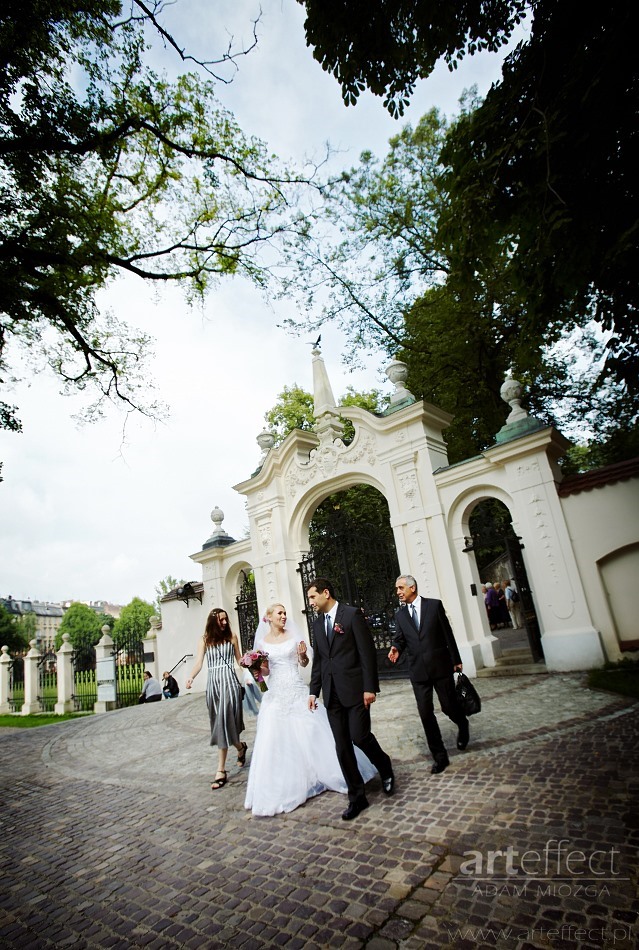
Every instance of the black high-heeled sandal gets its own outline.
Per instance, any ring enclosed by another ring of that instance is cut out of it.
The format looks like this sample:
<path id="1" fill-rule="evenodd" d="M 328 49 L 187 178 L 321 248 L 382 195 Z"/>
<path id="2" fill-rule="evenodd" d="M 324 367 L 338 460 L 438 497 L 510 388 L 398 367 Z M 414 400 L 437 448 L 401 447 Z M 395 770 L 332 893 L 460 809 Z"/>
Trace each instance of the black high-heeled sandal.
<path id="1" fill-rule="evenodd" d="M 242 743 L 242 751 L 238 752 L 237 763 L 238 767 L 243 767 L 245 764 L 248 747 L 246 743 Z"/>
<path id="2" fill-rule="evenodd" d="M 222 789 L 227 783 L 227 772 L 223 770 L 218 770 L 215 778 L 211 785 L 211 789 L 213 791 Z M 221 774 L 223 776 L 220 780 L 217 776 Z"/>

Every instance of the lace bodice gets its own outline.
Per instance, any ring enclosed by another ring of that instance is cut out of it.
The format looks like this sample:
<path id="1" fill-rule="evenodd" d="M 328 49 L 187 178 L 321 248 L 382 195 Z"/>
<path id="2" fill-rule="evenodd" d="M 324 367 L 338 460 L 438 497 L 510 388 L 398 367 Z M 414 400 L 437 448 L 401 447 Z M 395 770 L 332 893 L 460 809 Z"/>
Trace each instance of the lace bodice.
<path id="1" fill-rule="evenodd" d="M 308 689 L 301 677 L 297 654 L 297 642 L 294 637 L 290 637 L 278 643 L 271 643 L 263 641 L 256 643 L 255 648 L 260 649 L 267 653 L 270 672 L 267 682 L 268 691 L 263 698 L 270 697 L 268 702 L 275 702 L 285 705 L 308 696 Z"/>

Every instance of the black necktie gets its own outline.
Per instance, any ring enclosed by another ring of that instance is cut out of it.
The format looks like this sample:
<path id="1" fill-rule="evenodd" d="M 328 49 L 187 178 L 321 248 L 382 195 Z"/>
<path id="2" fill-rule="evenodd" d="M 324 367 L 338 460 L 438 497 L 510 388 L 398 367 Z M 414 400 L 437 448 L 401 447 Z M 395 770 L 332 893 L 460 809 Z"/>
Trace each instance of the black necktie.
<path id="1" fill-rule="evenodd" d="M 333 635 L 333 626 L 331 618 L 328 613 L 326 616 L 326 634 L 329 646 L 330 647 L 332 643 Z"/>

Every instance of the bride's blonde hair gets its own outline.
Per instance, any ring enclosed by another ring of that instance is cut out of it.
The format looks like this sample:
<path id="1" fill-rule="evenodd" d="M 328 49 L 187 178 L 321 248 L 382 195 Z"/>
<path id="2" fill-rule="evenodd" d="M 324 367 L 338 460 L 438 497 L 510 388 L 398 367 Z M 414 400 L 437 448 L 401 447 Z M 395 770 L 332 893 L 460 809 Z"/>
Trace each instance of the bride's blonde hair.
<path id="1" fill-rule="evenodd" d="M 279 606 L 283 608 L 286 612 L 286 607 L 282 603 L 276 602 L 267 607 L 265 611 L 265 617 L 270 623 L 271 618 L 276 607 Z"/>

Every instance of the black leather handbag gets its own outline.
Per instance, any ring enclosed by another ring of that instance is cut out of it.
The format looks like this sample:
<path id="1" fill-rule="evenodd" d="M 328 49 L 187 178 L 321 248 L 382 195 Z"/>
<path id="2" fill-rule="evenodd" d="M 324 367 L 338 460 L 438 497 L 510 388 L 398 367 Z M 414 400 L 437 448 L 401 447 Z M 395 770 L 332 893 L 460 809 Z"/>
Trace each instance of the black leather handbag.
<path id="1" fill-rule="evenodd" d="M 455 687 L 458 702 L 467 716 L 473 715 L 481 711 L 481 700 L 477 691 L 470 680 L 465 674 L 460 672 L 457 676 Z"/>

